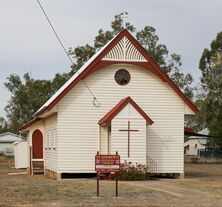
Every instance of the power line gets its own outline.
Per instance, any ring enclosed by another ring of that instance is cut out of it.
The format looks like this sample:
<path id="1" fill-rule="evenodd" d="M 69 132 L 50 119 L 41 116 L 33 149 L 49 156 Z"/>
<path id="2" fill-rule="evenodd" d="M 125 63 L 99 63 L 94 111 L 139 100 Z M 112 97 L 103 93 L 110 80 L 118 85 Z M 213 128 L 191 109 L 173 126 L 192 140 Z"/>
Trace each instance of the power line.
<path id="1" fill-rule="evenodd" d="M 47 20 L 52 30 L 58 41 L 65 53 L 72 65 L 74 64 L 74 63 L 65 47 L 61 40 L 61 39 L 55 29 L 52 23 L 43 7 L 39 0 L 37 0 L 37 2 L 39 6 Z M 86 83 L 85 80 L 82 80 L 86 87 L 89 91 L 93 98 L 93 104 L 95 105 L 96 98 L 93 93 L 89 87 Z M 79 74 L 78 70 L 77 71 Z"/>

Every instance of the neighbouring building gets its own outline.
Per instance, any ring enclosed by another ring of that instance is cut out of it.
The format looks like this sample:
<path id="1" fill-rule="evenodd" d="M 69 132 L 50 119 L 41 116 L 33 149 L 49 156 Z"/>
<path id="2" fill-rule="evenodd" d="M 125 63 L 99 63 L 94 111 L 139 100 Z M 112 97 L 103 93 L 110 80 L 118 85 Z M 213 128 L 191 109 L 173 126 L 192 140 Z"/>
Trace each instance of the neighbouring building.
<path id="1" fill-rule="evenodd" d="M 0 134 L 0 153 L 1 155 L 10 156 L 14 156 L 14 147 L 13 143 L 17 141 L 20 141 L 21 139 L 22 138 L 18 135 L 10 132 L 8 132 Z"/>
<path id="2" fill-rule="evenodd" d="M 195 134 L 197 135 L 190 136 L 185 139 L 184 146 L 184 153 L 185 155 L 200 156 L 200 151 L 205 151 L 207 142 L 207 140 L 209 137 L 209 132 L 207 128 L 206 128 Z"/>

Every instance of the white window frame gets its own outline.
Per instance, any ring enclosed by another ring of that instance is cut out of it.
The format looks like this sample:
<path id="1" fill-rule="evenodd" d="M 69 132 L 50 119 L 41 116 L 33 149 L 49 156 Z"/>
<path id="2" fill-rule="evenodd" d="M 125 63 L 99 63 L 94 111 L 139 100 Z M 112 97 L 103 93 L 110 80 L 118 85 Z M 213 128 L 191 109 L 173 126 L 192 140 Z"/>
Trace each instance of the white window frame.
<path id="1" fill-rule="evenodd" d="M 56 149 L 56 139 L 57 135 L 56 128 L 54 127 L 50 127 L 52 128 L 47 128 L 45 134 L 46 134 L 45 137 L 46 137 L 45 140 L 46 138 L 45 143 L 45 149 L 49 149 L 48 150 L 52 149 Z"/>

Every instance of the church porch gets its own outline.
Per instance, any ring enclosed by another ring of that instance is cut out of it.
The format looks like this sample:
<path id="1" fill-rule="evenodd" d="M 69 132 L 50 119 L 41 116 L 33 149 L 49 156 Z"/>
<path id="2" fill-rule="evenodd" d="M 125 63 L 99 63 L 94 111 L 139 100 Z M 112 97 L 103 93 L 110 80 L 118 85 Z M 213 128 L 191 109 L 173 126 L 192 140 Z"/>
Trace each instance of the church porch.
<path id="1" fill-rule="evenodd" d="M 147 151 L 146 146 L 147 142 L 146 133 L 148 129 L 149 125 L 153 124 L 153 122 L 145 112 L 129 97 L 123 99 L 112 109 L 99 121 L 100 137 L 100 144 L 99 149 L 101 154 L 115 154 L 117 151 L 121 158 L 121 162 L 129 162 L 147 165 L 151 172 L 156 172 L 156 164 L 151 158 L 147 156 Z"/>

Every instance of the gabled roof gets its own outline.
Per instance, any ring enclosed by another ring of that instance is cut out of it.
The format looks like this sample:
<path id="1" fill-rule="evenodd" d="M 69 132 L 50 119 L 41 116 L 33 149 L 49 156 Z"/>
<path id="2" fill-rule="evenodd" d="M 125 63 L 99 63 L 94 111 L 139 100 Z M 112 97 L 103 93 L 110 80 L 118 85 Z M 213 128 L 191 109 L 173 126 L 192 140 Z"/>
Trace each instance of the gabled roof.
<path id="1" fill-rule="evenodd" d="M 83 75 L 84 75 L 84 71 L 88 68 L 93 68 L 91 67 L 96 66 L 95 62 L 107 46 L 112 42 L 114 38 L 105 44 L 97 53 L 95 53 L 78 71 L 62 86 L 47 102 L 33 115 L 37 115 L 36 116 L 48 109 L 53 107 L 53 103 L 58 101 L 62 99 L 61 98 L 65 96 L 65 94 L 69 92 L 72 88 L 75 85 L 81 80 Z"/>
<path id="2" fill-rule="evenodd" d="M 208 135 L 209 135 L 209 131 L 208 128 L 204 128 L 204 129 L 198 132 L 199 134 Z"/>
<path id="3" fill-rule="evenodd" d="M 41 120 L 41 118 L 36 117 L 34 118 L 28 122 L 23 126 L 22 127 L 20 130 L 23 131 L 25 130 L 34 124 Z"/>
<path id="4" fill-rule="evenodd" d="M 189 107 L 195 114 L 198 110 L 196 107 L 183 93 L 160 67 L 148 53 L 132 35 L 125 29 L 124 29 L 115 37 L 111 40 L 102 48 L 87 61 L 79 70 L 43 105 L 34 115 L 37 119 L 41 114 L 51 110 L 73 87 L 80 81 L 86 78 L 90 74 L 96 70 L 97 70 L 108 65 L 119 63 L 125 63 L 134 64 L 144 68 L 148 70 L 154 74 L 169 85 L 180 97 Z M 111 60 L 107 60 L 105 57 L 125 36 L 127 39 L 145 59 L 147 61 L 141 60 L 143 61 Z M 22 130 L 28 128 L 25 124 L 22 128 Z"/>
<path id="5" fill-rule="evenodd" d="M 185 138 L 188 139 L 194 139 L 209 138 L 216 138 L 216 136 L 209 135 L 209 130 L 206 128 L 198 132 L 194 132 L 196 131 L 192 128 L 186 127 L 184 127 L 184 135 L 189 137 Z"/>
<path id="6" fill-rule="evenodd" d="M 5 142 L 9 143 L 12 143 L 16 141 L 20 141 L 23 137 L 21 137 L 18 135 L 10 132 L 7 132 L 0 134 L 0 144 L 1 142 L 4 143 L 2 142 L 7 143 Z"/>
<path id="7" fill-rule="evenodd" d="M 23 142 L 26 142 L 27 144 L 27 140 L 23 139 L 22 140 L 14 142 L 14 143 L 11 144 L 16 145 L 17 145 Z"/>
<path id="8" fill-rule="evenodd" d="M 104 117 L 100 119 L 98 123 L 102 125 L 103 124 L 109 124 L 114 117 L 129 103 L 135 108 L 142 117 L 146 120 L 147 124 L 152 125 L 154 123 L 150 117 L 130 98 L 132 97 L 127 97 L 127 98 L 122 99 L 118 104 L 107 113 Z"/>
<path id="9" fill-rule="evenodd" d="M 8 135 L 9 135 L 20 138 L 20 136 L 11 132 L 6 132 L 1 134 L 0 133 L 0 137 L 2 137 Z"/>

